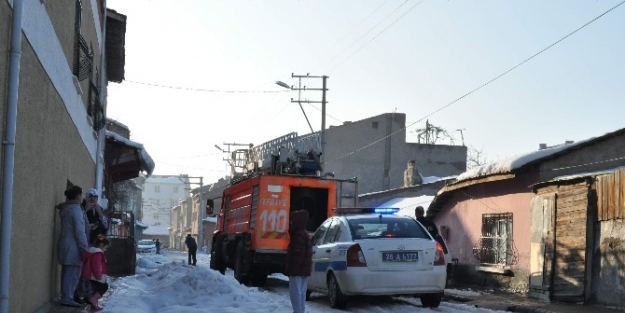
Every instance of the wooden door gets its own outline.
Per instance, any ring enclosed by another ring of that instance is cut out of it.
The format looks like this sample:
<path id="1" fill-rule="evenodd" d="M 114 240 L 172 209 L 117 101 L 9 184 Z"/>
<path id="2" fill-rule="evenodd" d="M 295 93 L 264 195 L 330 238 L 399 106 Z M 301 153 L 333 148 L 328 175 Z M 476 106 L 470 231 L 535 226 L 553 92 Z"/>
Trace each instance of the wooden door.
<path id="1" fill-rule="evenodd" d="M 554 221 L 556 198 L 554 191 L 549 189 L 550 192 L 534 196 L 531 202 L 531 222 L 530 269 L 531 273 L 530 280 L 530 292 L 532 296 L 546 300 L 550 300 L 550 288 L 552 276 L 555 241 L 554 231 L 555 229 Z"/>
<path id="2" fill-rule="evenodd" d="M 551 295 L 552 300 L 565 301 L 584 301 L 584 293 L 586 281 L 586 259 L 588 206 L 588 189 L 585 182 L 569 185 L 559 186 L 556 203 L 555 226 L 555 249 Z"/>

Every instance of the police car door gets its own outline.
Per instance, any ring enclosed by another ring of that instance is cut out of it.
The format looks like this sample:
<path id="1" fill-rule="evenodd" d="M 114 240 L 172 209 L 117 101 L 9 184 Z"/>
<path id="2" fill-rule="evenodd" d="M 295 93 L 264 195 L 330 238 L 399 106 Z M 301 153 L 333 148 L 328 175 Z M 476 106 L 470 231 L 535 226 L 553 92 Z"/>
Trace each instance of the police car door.
<path id="1" fill-rule="evenodd" d="M 311 275 L 308 280 L 308 286 L 314 289 L 325 288 L 325 281 L 326 271 L 330 262 L 330 254 L 325 247 L 326 236 L 332 224 L 334 219 L 328 219 L 319 227 L 312 238 L 313 254 L 313 267 Z"/>

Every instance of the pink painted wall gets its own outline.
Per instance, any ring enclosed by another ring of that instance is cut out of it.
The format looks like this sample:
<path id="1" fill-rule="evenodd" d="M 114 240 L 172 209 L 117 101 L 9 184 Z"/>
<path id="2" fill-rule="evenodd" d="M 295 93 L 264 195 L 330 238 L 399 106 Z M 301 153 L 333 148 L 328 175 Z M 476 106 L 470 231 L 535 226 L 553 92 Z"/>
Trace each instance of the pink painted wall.
<path id="1" fill-rule="evenodd" d="M 481 184 L 454 191 L 454 195 L 437 215 L 435 221 L 440 230 L 445 226 L 449 229 L 447 242 L 453 258 L 457 258 L 459 264 L 479 264 L 479 262 L 473 255 L 472 249 L 481 235 L 482 214 L 513 213 L 513 237 L 514 245 L 517 251 L 518 263 L 510 267 L 529 270 L 530 250 L 530 204 L 533 193 L 529 186 L 533 183 L 535 174 L 524 174 L 517 178 Z"/>

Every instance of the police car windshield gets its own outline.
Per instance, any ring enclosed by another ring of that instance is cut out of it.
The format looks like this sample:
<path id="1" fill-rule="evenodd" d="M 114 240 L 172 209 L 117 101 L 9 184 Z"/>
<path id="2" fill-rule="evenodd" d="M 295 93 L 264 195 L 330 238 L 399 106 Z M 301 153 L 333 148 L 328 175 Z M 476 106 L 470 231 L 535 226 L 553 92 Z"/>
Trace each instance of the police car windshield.
<path id="1" fill-rule="evenodd" d="M 410 218 L 381 218 L 377 217 L 366 218 L 350 219 L 348 222 L 353 239 L 391 238 L 415 238 L 432 239 L 421 226 L 414 220 Z"/>

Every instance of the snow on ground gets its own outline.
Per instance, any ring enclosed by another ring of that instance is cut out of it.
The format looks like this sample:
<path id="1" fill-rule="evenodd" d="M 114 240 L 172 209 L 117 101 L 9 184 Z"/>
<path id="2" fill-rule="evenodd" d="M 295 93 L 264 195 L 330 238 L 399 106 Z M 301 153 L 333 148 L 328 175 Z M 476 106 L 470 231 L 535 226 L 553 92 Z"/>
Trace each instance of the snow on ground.
<path id="1" fill-rule="evenodd" d="M 280 274 L 270 276 L 265 288 L 247 287 L 239 284 L 232 276 L 232 270 L 223 275 L 209 268 L 209 255 L 202 253 L 198 254 L 198 266 L 188 266 L 186 253 L 165 251 L 164 254 L 137 254 L 137 262 L 136 275 L 111 279 L 111 287 L 101 302 L 105 309 L 101 312 L 146 313 L 160 312 L 183 313 L 207 312 L 232 313 L 288 313 L 292 312 L 288 294 L 288 278 Z M 498 312 L 466 305 L 443 302 L 438 309 L 423 308 L 418 298 L 406 297 L 389 299 L 385 298 L 378 299 L 369 297 L 356 299 L 348 303 L 347 311 L 363 313 L 452 312 L 472 312 L 477 313 Z M 346 312 L 330 308 L 327 297 L 313 292 L 310 301 L 306 303 L 308 313 Z M 479 297 L 480 293 L 467 290 L 447 290 L 446 292 L 467 297 Z"/>

